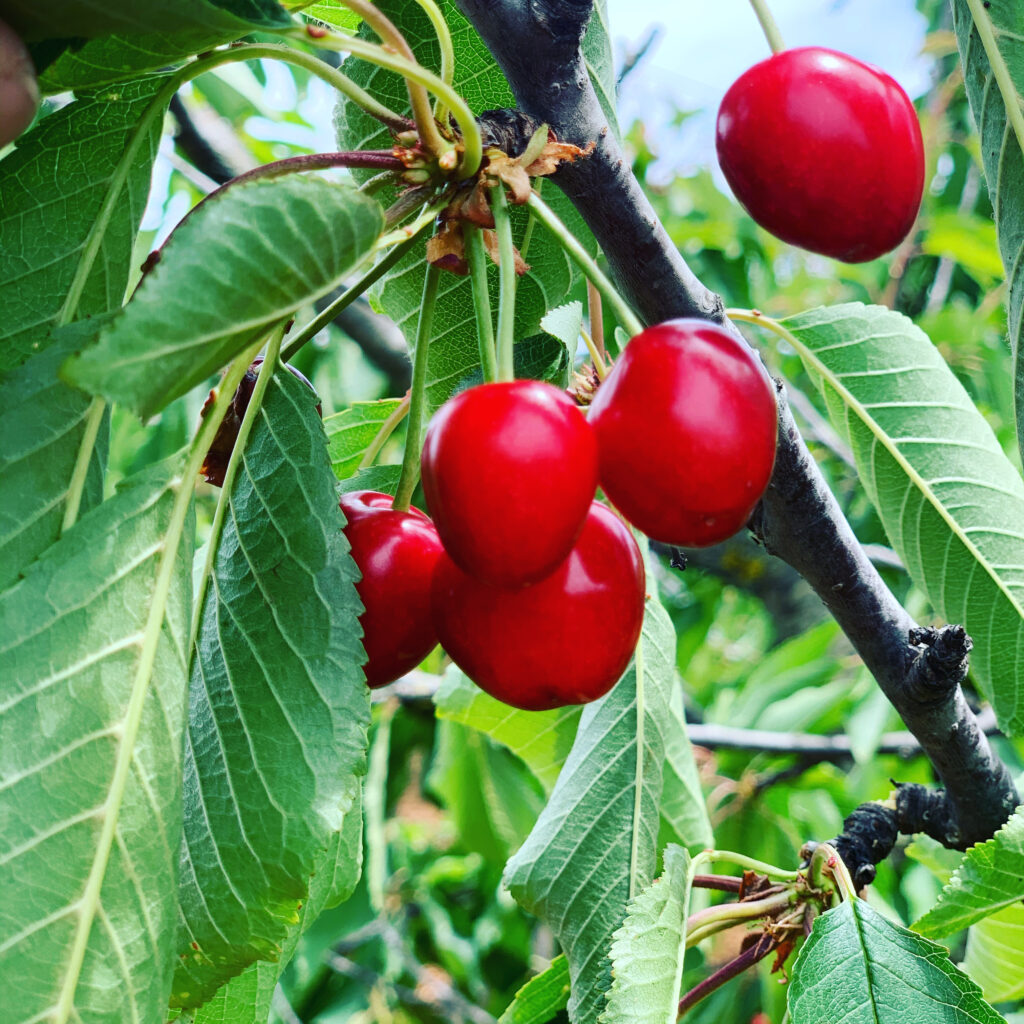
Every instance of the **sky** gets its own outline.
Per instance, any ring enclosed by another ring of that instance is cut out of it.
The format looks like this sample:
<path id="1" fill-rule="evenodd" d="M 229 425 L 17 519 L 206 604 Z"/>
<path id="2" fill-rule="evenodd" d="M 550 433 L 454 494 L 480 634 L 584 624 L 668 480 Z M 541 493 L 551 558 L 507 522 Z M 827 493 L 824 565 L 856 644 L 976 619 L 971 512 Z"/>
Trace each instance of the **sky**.
<path id="1" fill-rule="evenodd" d="M 633 73 L 625 79 L 620 95 L 620 120 L 624 127 L 640 116 L 648 124 L 648 134 L 661 158 L 657 169 L 660 175 L 714 163 L 714 117 L 725 90 L 744 70 L 771 54 L 748 0 L 607 0 L 617 66 L 621 65 L 623 55 L 643 42 L 652 26 L 662 27 L 656 44 Z M 768 0 L 787 47 L 817 45 L 839 50 L 884 68 L 914 97 L 927 89 L 930 63 L 920 55 L 926 24 L 911 0 Z M 671 116 L 677 109 L 703 111 L 678 128 L 671 125 Z"/>

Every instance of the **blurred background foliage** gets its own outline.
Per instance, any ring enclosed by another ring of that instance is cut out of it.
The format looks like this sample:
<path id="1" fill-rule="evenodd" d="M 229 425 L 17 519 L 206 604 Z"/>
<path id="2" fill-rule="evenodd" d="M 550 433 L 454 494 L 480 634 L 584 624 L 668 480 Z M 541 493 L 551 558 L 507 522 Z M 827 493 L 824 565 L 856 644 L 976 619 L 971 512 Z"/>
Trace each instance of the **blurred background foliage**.
<path id="1" fill-rule="evenodd" d="M 276 994 L 274 1013 L 281 1022 L 494 1021 L 526 979 L 558 953 L 551 935 L 517 907 L 500 883 L 504 862 L 529 831 L 545 799 L 540 785 L 519 759 L 480 732 L 435 718 L 430 698 L 386 696 L 376 706 L 367 791 L 363 878 L 352 900 L 327 912 L 304 936 Z M 678 632 L 678 662 L 691 724 L 849 736 L 851 753 L 824 762 L 796 754 L 748 751 L 695 742 L 717 845 L 783 865 L 794 865 L 805 840 L 830 838 L 857 803 L 887 796 L 891 780 L 933 782 L 924 758 L 879 752 L 879 744 L 902 726 L 816 598 L 797 576 L 740 536 L 721 547 L 689 554 L 683 571 L 671 551 L 660 552 L 659 585 Z M 992 425 L 1010 458 L 1017 461 L 1008 352 L 1004 337 L 1004 287 L 991 212 L 945 2 L 917 0 L 928 23 L 925 51 L 932 61 L 931 83 L 918 102 L 928 154 L 928 184 L 917 227 L 899 250 L 882 260 L 852 267 L 790 248 L 759 229 L 721 188 L 711 167 L 664 181 L 648 179 L 660 142 L 640 120 L 625 128 L 633 165 L 670 234 L 699 277 L 735 307 L 756 307 L 778 318 L 818 305 L 855 300 L 888 304 L 914 319 L 934 341 Z M 327 88 L 298 68 L 261 62 L 219 69 L 182 90 L 168 118 L 136 267 L 193 204 L 227 178 L 263 162 L 334 147 Z M 294 363 L 315 383 L 326 417 L 359 402 L 404 394 L 410 373 L 400 333 L 361 301 L 303 350 Z M 911 587 L 795 354 L 765 336 L 752 337 L 773 371 L 786 379 L 798 422 L 852 523 L 898 595 L 921 622 L 931 621 L 928 605 Z M 882 868 L 868 898 L 883 912 L 907 924 L 928 908 L 957 857 L 925 840 L 900 847 Z M 111 482 L 178 449 L 194 429 L 205 394 L 182 397 L 146 426 L 119 409 L 112 420 Z M 688 1015 L 693 1024 L 781 1022 L 785 989 L 765 964 L 760 973 L 730 984 Z M 688 958 L 688 988 L 730 952 L 728 936 Z M 1016 774 L 1024 770 L 1024 747 L 996 738 L 999 752 Z M 401 430 L 382 454 L 384 463 L 399 460 Z M 212 491 L 201 485 L 200 519 L 212 511 Z M 422 668 L 432 674 L 444 670 L 437 651 Z M 643 75 L 642 59 L 627 74 Z"/>

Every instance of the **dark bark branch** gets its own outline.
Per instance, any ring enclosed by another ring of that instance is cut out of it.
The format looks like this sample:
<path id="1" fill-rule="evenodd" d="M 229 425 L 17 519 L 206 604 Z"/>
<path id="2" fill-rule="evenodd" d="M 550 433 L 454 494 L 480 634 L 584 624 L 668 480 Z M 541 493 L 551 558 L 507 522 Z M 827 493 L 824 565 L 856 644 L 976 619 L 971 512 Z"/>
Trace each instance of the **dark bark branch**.
<path id="1" fill-rule="evenodd" d="M 989 838 L 1002 824 L 1019 801 L 1007 769 L 993 754 L 960 690 L 961 670 L 937 655 L 934 643 L 911 640 L 916 624 L 890 592 L 858 542 L 800 436 L 780 388 L 779 450 L 772 482 L 750 525 L 767 549 L 794 567 L 821 597 L 940 774 L 955 825 L 946 838 L 955 846 Z M 662 228 L 605 120 L 577 46 L 592 7 L 589 0 L 458 0 L 460 7 L 479 32 L 508 79 L 521 110 L 549 124 L 561 140 L 580 145 L 596 143 L 591 158 L 562 166 L 555 178 L 594 232 L 620 290 L 645 322 L 653 323 L 675 317 L 698 316 L 737 329 L 725 319 L 723 301 L 696 278 Z M 910 668 L 921 657 L 927 659 L 929 681 L 922 692 L 922 667 Z"/>
<path id="2" fill-rule="evenodd" d="M 218 185 L 222 185 L 234 177 L 237 172 L 229 166 L 224 158 L 197 129 L 180 96 L 175 94 L 170 103 L 170 111 L 176 122 L 175 142 L 189 162 Z"/>

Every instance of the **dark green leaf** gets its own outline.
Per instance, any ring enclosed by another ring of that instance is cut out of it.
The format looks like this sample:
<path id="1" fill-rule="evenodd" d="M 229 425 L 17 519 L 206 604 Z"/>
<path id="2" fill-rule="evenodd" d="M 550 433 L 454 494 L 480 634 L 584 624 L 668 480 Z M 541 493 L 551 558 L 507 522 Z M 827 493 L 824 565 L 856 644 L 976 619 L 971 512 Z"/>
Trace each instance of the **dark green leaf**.
<path id="1" fill-rule="evenodd" d="M 373 200 L 348 187 L 317 179 L 286 178 L 258 180 L 232 187 L 204 205 L 170 238 L 158 263 L 117 318 L 99 332 L 98 342 L 64 364 L 67 379 L 87 390 L 128 405 L 145 418 L 202 381 L 302 305 L 330 291 L 360 259 L 370 252 L 384 224 L 380 208 Z"/>
<path id="2" fill-rule="evenodd" d="M 191 544 L 179 544 L 169 576 L 157 585 L 177 488 L 182 487 L 180 458 L 127 481 L 116 495 L 85 516 L 26 571 L 25 577 L 0 596 L 0 819 L 4 823 L 0 845 L 0 971 L 9 981 L 3 998 L 5 1015 L 10 1020 L 52 1020 L 59 1004 L 66 1020 L 160 1021 L 170 988 L 176 923 L 174 889 L 181 832 L 182 756 L 187 671 L 185 660 L 191 592 Z M 81 958 L 76 955 L 76 938 L 87 939 Z M 145 652 L 155 650 L 155 660 L 147 671 Z"/>
<path id="3" fill-rule="evenodd" d="M 121 306 L 128 283 L 131 255 L 149 189 L 151 171 L 161 128 L 161 115 L 142 125 L 140 119 L 165 78 L 153 78 L 83 97 L 47 117 L 20 139 L 14 152 L 0 162 L 0 307 L 5 312 L 0 329 L 0 373 L 16 366 L 50 343 L 51 328 L 58 322 L 73 281 L 85 263 L 87 243 L 95 232 L 102 232 L 100 245 L 74 316 L 101 314 Z M 126 182 L 118 194 L 109 223 L 104 228 L 97 220 L 127 145 L 138 130 L 146 134 L 128 169 Z"/>
<path id="4" fill-rule="evenodd" d="M 289 373 L 279 371 L 270 383 L 243 458 L 216 557 L 192 669 L 185 769 L 185 827 L 180 886 L 182 960 L 174 981 L 173 1004 L 196 1006 L 256 959 L 279 960 L 325 850 L 334 840 L 357 797 L 364 767 L 370 700 L 360 667 L 364 659 L 357 619 L 362 610 L 353 586 L 358 573 L 348 554 L 321 427 L 310 391 Z"/>
<path id="5" fill-rule="evenodd" d="M 937 938 L 965 928 L 1000 910 L 1024 900 L 1024 810 L 1019 810 L 991 840 L 974 846 L 968 851 L 959 867 L 941 893 L 935 906 L 914 924 L 914 929 L 927 936 Z"/>
<path id="6" fill-rule="evenodd" d="M 1024 6 L 1009 0 L 987 4 L 979 0 L 952 0 L 953 19 L 969 102 L 981 136 L 981 156 L 995 212 L 999 246 L 1008 284 L 1007 313 L 1008 331 L 1015 362 L 1014 387 L 1020 451 L 1024 452 L 1024 350 L 1020 344 L 1024 325 L 1024 173 Z"/>
<path id="7" fill-rule="evenodd" d="M 5 496 L 0 508 L 0 589 L 12 584 L 26 566 L 56 541 L 60 533 L 70 481 L 77 460 L 90 402 L 88 397 L 57 380 L 57 370 L 67 353 L 64 347 L 53 346 L 34 357 L 0 381 L 0 435 L 5 441 L 0 456 L 0 493 Z M 104 422 L 98 444 L 94 448 L 79 509 L 81 515 L 102 500 L 107 426 Z"/>
<path id="8" fill-rule="evenodd" d="M 402 404 L 400 399 L 386 399 L 373 402 L 356 402 L 351 407 L 324 420 L 324 427 L 327 434 L 329 455 L 335 475 L 340 481 L 349 478 L 357 472 L 360 460 L 377 435 L 382 424 Z"/>
<path id="9" fill-rule="evenodd" d="M 861 480 L 908 572 L 946 622 L 963 623 L 973 639 L 972 673 L 994 705 L 1002 729 L 1014 735 L 1024 730 L 1024 693 L 1013 653 L 1024 638 L 1024 482 L 1004 454 L 990 426 L 926 335 L 904 316 L 884 308 L 855 303 L 805 312 L 783 321 L 806 367 L 825 399 L 831 420 L 852 446 Z"/>
<path id="10" fill-rule="evenodd" d="M 581 46 L 588 73 L 612 133 L 617 138 L 621 137 L 616 112 L 616 81 L 608 19 L 607 0 L 596 0 Z"/>
<path id="11" fill-rule="evenodd" d="M 142 34 L 200 28 L 233 31 L 235 36 L 260 28 L 267 29 L 288 27 L 291 20 L 287 12 L 274 0 L 175 0 L 169 3 L 141 4 L 134 0 L 49 0 L 44 4 L 23 0 L 4 0 L 3 19 L 27 40 L 79 37 L 90 38 L 115 33 Z"/>
<path id="12" fill-rule="evenodd" d="M 514 896 L 526 909 L 548 923 L 566 955 L 573 983 L 568 1013 L 573 1021 L 593 1021 L 604 1007 L 604 993 L 612 983 L 608 954 L 613 935 L 624 920 L 628 901 L 651 881 L 655 867 L 667 730 L 673 728 L 669 694 L 674 680 L 675 634 L 664 610 L 654 600 L 648 600 L 639 658 L 609 694 L 583 709 L 576 740 L 548 803 L 529 838 L 508 863 L 505 879 Z"/>
<path id="13" fill-rule="evenodd" d="M 947 949 L 881 917 L 859 898 L 845 903 L 819 916 L 794 966 L 787 1000 L 793 1024 L 819 1024 L 842 1021 L 846 1024 L 959 1024 L 1001 1024 L 1002 1018 L 983 1000 L 978 986 L 950 962 Z"/>
<path id="14" fill-rule="evenodd" d="M 360 490 L 369 490 L 394 495 L 396 491 L 402 468 L 398 465 L 378 465 L 359 470 L 353 475 L 339 482 L 336 488 L 337 494 Z"/>

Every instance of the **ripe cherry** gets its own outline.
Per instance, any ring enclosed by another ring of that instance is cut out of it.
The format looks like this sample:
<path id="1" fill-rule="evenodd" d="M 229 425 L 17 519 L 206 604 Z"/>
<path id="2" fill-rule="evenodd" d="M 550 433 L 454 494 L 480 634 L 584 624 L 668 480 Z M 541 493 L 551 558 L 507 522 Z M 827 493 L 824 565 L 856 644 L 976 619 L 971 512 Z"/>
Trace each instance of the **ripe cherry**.
<path id="1" fill-rule="evenodd" d="M 564 393 L 545 383 L 529 380 L 487 384 L 464 390 L 442 406 L 427 431 L 422 454 L 422 482 L 427 505 L 448 554 L 465 571 L 496 586 L 522 586 L 543 578 L 565 559 L 579 535 L 597 486 L 597 451 L 595 439 L 581 412 Z"/>
<path id="2" fill-rule="evenodd" d="M 601 386 L 590 408 L 589 421 L 599 441 L 601 487 L 626 518 L 653 539 L 688 547 L 703 547 L 723 540 L 742 528 L 768 484 L 776 450 L 777 412 L 774 390 L 751 350 L 724 329 L 704 321 L 683 319 L 650 327 L 631 340 Z"/>
<path id="3" fill-rule="evenodd" d="M 532 586 L 515 589 L 495 588 L 461 571 L 446 555 L 439 560 L 433 584 L 434 619 L 443 648 L 477 685 L 502 702 L 530 711 L 590 702 L 608 692 L 627 667 L 641 630 L 645 593 L 645 577 L 641 554 L 627 527 L 609 510 L 596 502 L 591 505 L 581 535 L 567 558 L 552 574 Z"/>
<path id="4" fill-rule="evenodd" d="M 841 53 L 817 46 L 782 51 L 746 71 L 728 90 L 718 112 L 716 144 L 720 165 L 737 198 L 757 223 L 782 240 L 848 262 L 868 261 L 893 249 L 911 230 L 921 201 L 925 168 L 920 124 L 910 99 L 894 79 L 878 68 Z"/>
<path id="5" fill-rule="evenodd" d="M 246 370 L 237 388 L 226 414 L 219 427 L 201 468 L 206 481 L 217 486 L 222 486 L 233 449 L 246 411 L 250 402 L 260 369 L 264 361 L 263 357 L 257 357 Z M 286 363 L 285 368 L 317 395 L 313 385 L 297 368 Z M 201 410 L 200 416 L 204 418 L 216 397 L 215 391 L 211 390 Z M 322 418 L 322 405 L 318 398 L 315 409 Z"/>
<path id="6" fill-rule="evenodd" d="M 367 684 L 374 689 L 394 680 L 419 664 L 438 642 L 431 615 L 430 590 L 433 573 L 443 550 L 435 529 L 429 518 L 414 507 L 404 511 L 394 510 L 392 496 L 372 491 L 355 491 L 341 495 L 339 504 L 348 521 L 344 532 L 349 541 L 353 558 L 363 575 L 356 588 L 365 609 L 359 620 L 364 632 L 363 643 L 368 659 L 365 670 Z"/>

